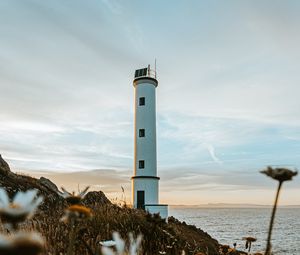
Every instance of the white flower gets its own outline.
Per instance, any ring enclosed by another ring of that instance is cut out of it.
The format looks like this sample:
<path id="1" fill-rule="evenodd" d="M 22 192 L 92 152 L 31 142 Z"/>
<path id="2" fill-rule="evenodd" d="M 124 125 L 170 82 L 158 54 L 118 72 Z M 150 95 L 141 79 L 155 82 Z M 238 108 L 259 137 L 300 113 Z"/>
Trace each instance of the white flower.
<path id="1" fill-rule="evenodd" d="M 11 203 L 6 191 L 0 187 L 0 217 L 2 222 L 16 224 L 25 220 L 33 216 L 37 208 L 43 200 L 42 196 L 36 197 L 38 190 L 29 190 L 25 192 L 18 192 L 14 197 L 13 201 Z"/>
<path id="2" fill-rule="evenodd" d="M 4 235 L 0 235 L 0 254 L 3 255 L 22 254 L 31 255 L 35 255 L 40 254 L 43 249 L 44 245 L 44 241 L 43 239 L 38 233 L 34 232 L 18 232 L 14 234 L 9 236 Z"/>
<path id="3" fill-rule="evenodd" d="M 102 247 L 102 253 L 105 255 L 121 255 L 126 254 L 125 247 L 125 242 L 120 236 L 118 232 L 114 232 L 113 235 L 113 240 L 115 243 L 117 253 L 116 253 L 111 249 L 105 246 Z M 134 240 L 133 236 L 130 232 L 129 236 L 130 242 L 129 251 L 129 255 L 137 255 L 139 250 L 140 244 L 141 246 L 142 236 L 140 235 L 138 236 L 136 240 Z"/>

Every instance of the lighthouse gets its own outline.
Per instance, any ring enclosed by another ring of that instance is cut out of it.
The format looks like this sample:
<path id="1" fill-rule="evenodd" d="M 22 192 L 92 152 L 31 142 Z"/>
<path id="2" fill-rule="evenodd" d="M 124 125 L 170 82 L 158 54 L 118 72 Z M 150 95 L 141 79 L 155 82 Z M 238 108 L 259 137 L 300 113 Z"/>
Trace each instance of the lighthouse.
<path id="1" fill-rule="evenodd" d="M 168 214 L 168 206 L 166 205 L 159 204 L 159 182 L 160 178 L 157 175 L 157 157 L 156 134 L 156 89 L 158 85 L 156 74 L 156 70 L 151 70 L 149 64 L 147 68 L 145 68 L 136 70 L 133 83 L 134 89 L 134 174 L 132 178 L 132 202 L 134 208 L 143 209 L 151 213 L 159 213 L 162 218 L 167 218 Z"/>

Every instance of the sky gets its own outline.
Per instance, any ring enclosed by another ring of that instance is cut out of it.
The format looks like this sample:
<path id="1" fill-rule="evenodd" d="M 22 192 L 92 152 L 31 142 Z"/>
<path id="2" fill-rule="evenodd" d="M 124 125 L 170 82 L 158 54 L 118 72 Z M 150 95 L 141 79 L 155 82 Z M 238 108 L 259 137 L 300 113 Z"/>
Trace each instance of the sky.
<path id="1" fill-rule="evenodd" d="M 219 1 L 173 1 L 69 0 L 40 1 L 36 0 L 0 0 L 0 152 L 10 165 L 13 171 L 38 176 L 44 175 L 57 183 L 73 189 L 91 184 L 91 189 L 104 191 L 110 198 L 121 199 L 124 186 L 126 199 L 130 199 L 130 178 L 133 173 L 133 78 L 135 69 L 153 65 L 156 58 L 159 85 L 156 90 L 157 102 L 157 133 L 158 171 L 160 178 L 160 199 L 162 203 L 177 204 L 238 203 L 272 204 L 275 191 L 276 183 L 258 172 L 268 166 L 284 166 L 293 169 L 300 168 L 300 88 L 299 84 L 300 48 L 300 1 L 281 1 L 239 0 Z M 281 204 L 300 204 L 300 176 L 293 181 L 285 184 L 280 200 Z"/>

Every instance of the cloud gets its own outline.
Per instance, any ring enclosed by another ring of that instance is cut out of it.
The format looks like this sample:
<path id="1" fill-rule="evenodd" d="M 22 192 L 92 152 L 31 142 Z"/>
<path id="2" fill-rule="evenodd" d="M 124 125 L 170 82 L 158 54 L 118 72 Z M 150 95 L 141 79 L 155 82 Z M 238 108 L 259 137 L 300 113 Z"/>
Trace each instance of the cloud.
<path id="1" fill-rule="evenodd" d="M 87 125 L 90 123 L 79 124 L 75 127 L 63 125 L 55 126 L 37 122 L 28 122 L 28 124 L 21 121 L 11 122 L 6 122 L 0 128 L 0 149 L 7 158 L 12 160 L 13 167 L 27 169 L 52 169 L 56 170 L 67 169 L 79 170 L 80 169 L 88 169 L 106 166 L 110 167 L 114 166 L 122 169 L 128 167 L 128 160 L 132 165 L 133 157 L 133 143 L 131 140 L 132 129 L 130 123 L 125 122 L 121 118 L 110 118 L 110 121 L 104 120 L 98 123 Z"/>
<path id="2" fill-rule="evenodd" d="M 159 115 L 158 138 L 158 154 L 159 164 L 165 167 L 179 165 L 199 167 L 209 167 L 215 170 L 222 168 L 230 171 L 242 168 L 258 169 L 270 164 L 293 165 L 298 168 L 300 162 L 296 157 L 299 153 L 299 147 L 295 140 L 291 140 L 287 134 L 297 137 L 297 128 L 286 125 L 277 125 L 269 123 L 265 123 L 227 118 L 218 118 L 206 117 L 190 114 L 182 114 L 169 112 Z"/>
<path id="3" fill-rule="evenodd" d="M 209 150 L 210 155 L 214 162 L 215 161 L 216 163 L 220 163 L 219 164 L 223 162 L 217 157 L 215 153 L 215 149 L 212 145 L 208 144 L 206 145 L 208 152 Z"/>
<path id="4" fill-rule="evenodd" d="M 149 3 L 113 1 L 92 1 L 87 4 L 79 1 L 65 2 L 58 1 L 44 2 L 34 0 L 29 2 L 13 1 L 0 4 L 0 32 L 2 36 L 0 43 L 0 150 L 11 162 L 15 169 L 41 169 L 73 171 L 106 168 L 121 170 L 133 168 L 133 92 L 132 81 L 134 70 L 157 60 L 159 85 L 157 89 L 158 134 L 158 165 L 164 169 L 174 168 L 174 178 L 180 174 L 182 169 L 196 169 L 194 174 L 182 177 L 192 183 L 195 177 L 201 185 L 194 183 L 189 189 L 229 189 L 242 189 L 232 176 L 228 183 L 215 177 L 197 177 L 197 172 L 206 171 L 228 176 L 238 169 L 256 170 L 268 164 L 286 164 L 299 167 L 299 149 L 300 103 L 298 99 L 300 78 L 298 74 L 299 58 L 299 4 L 295 2 L 225 2 L 217 5 L 213 2 L 196 2 L 191 5 L 177 0 L 171 5 L 157 1 Z M 172 184 L 181 187 L 180 179 Z M 247 183 L 240 181 L 245 188 Z"/>
<path id="5" fill-rule="evenodd" d="M 172 174 L 175 169 L 164 169 L 161 173 L 161 181 L 164 191 L 171 190 L 171 189 L 179 191 L 192 190 L 216 190 L 233 191 L 239 190 L 243 191 L 260 190 L 273 190 L 276 186 L 276 182 L 259 173 L 259 169 L 244 168 L 244 169 L 232 171 L 222 170 L 215 172 L 212 171 L 208 168 L 196 168 L 192 169 L 187 166 L 181 168 L 181 173 Z M 288 189 L 294 189 L 298 187 L 300 182 L 299 178 L 294 178 L 293 182 L 287 182 L 285 188 Z"/>
<path id="6" fill-rule="evenodd" d="M 245 171 L 226 172 L 226 171 L 216 173 L 212 172 L 207 169 L 191 169 L 187 167 L 183 167 L 179 169 L 165 169 L 158 171 L 161 176 L 160 187 L 160 193 L 161 201 L 168 202 L 174 204 L 193 204 L 216 203 L 251 203 L 272 204 L 274 192 L 276 186 L 275 182 L 256 171 L 250 171 L 246 169 Z M 63 186 L 70 190 L 75 190 L 90 185 L 92 190 L 102 190 L 110 199 L 122 199 L 122 186 L 124 188 L 126 200 L 130 203 L 131 195 L 131 180 L 130 180 L 133 170 L 99 169 L 98 170 L 67 172 L 63 171 L 59 172 L 47 171 L 21 171 L 21 172 L 38 178 L 43 176 L 56 183 L 58 187 Z M 296 179 L 292 182 L 285 183 L 281 204 L 295 204 L 300 203 L 299 197 L 295 197 L 295 193 L 299 192 L 299 180 Z M 259 196 L 263 192 L 265 196 Z"/>

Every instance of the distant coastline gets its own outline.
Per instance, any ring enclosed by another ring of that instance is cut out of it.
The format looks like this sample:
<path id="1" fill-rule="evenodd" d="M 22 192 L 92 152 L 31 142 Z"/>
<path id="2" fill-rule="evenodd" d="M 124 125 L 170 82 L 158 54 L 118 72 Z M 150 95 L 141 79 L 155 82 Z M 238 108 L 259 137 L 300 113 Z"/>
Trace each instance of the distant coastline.
<path id="1" fill-rule="evenodd" d="M 271 205 L 250 204 L 243 204 L 225 203 L 207 203 L 209 204 L 190 205 L 169 205 L 170 207 L 175 208 L 191 208 L 189 209 L 198 208 L 270 208 L 273 206 Z M 279 208 L 300 208 L 300 205 L 280 205 Z"/>

